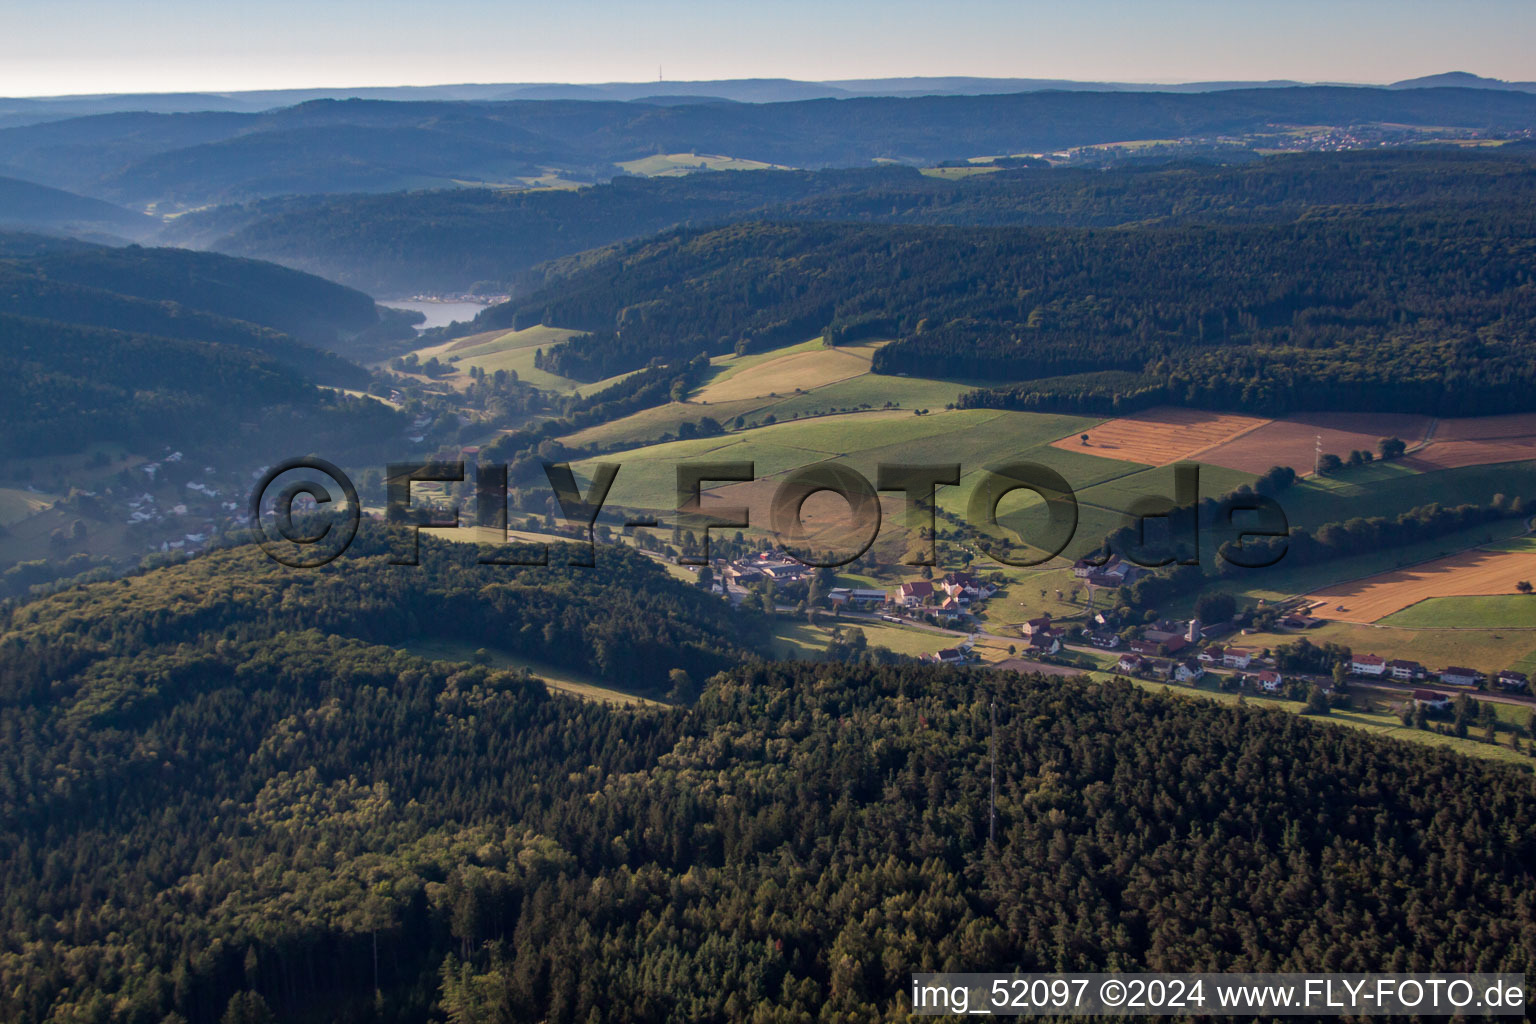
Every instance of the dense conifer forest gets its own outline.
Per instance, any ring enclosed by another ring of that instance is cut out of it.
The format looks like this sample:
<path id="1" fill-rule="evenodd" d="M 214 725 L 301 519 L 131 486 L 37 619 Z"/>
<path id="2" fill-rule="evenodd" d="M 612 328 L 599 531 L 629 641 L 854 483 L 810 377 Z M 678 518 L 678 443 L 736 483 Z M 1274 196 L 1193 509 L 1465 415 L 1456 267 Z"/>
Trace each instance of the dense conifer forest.
<path id="1" fill-rule="evenodd" d="M 474 548 L 424 541 L 420 567 L 385 564 L 402 534 L 364 532 L 356 551 L 318 572 L 283 570 L 243 547 L 119 581 L 87 585 L 9 610 L 0 642 L 0 877 L 5 925 L 0 955 L 0 1016 L 17 1021 L 471 1021 L 876 1020 L 901 1010 L 909 971 L 924 969 L 1531 970 L 1536 964 L 1532 866 L 1536 783 L 1529 774 L 1280 714 L 1149 694 L 1126 685 L 926 667 L 762 663 L 751 652 L 752 624 L 636 555 L 604 548 L 596 569 L 477 567 Z M 410 637 L 469 637 L 503 649 L 649 686 L 681 667 L 707 686 L 692 707 L 624 710 L 552 695 L 516 671 L 421 659 L 390 647 Z M 987 842 L 988 704 L 998 707 L 998 840 Z"/>
<path id="2" fill-rule="evenodd" d="M 848 222 L 969 226 L 1107 227 L 1145 222 L 1279 223 L 1331 208 L 1414 209 L 1482 201 L 1492 194 L 1525 205 L 1536 191 L 1536 176 L 1528 153 L 1442 149 L 1295 154 L 1229 163 L 1147 161 L 1109 169 L 1018 167 L 954 178 L 933 177 L 907 167 L 796 171 L 744 171 L 646 179 L 627 176 L 581 190 L 451 189 L 348 196 L 294 196 L 190 212 L 165 225 L 166 240 L 287 264 L 381 294 L 525 289 L 541 279 L 536 264 L 674 227 L 744 220 Z"/>
<path id="3" fill-rule="evenodd" d="M 543 368 L 581 379 L 596 379 L 636 368 L 655 358 L 763 349 L 822 333 L 832 344 L 867 336 L 896 338 L 875 355 L 876 372 L 1044 382 L 970 397 L 969 404 L 1086 409 L 1172 403 L 1275 414 L 1308 409 L 1402 409 L 1444 415 L 1530 410 L 1536 392 L 1531 279 L 1536 223 L 1528 206 L 1486 203 L 1448 206 L 1420 212 L 1335 211 L 1280 224 L 1135 226 L 1110 229 L 1004 229 L 748 223 L 710 230 L 682 230 L 566 260 L 551 283 L 529 297 L 482 313 L 476 329 L 550 323 L 589 331 L 544 353 Z M 1108 388 L 1090 374 L 1117 373 Z"/>

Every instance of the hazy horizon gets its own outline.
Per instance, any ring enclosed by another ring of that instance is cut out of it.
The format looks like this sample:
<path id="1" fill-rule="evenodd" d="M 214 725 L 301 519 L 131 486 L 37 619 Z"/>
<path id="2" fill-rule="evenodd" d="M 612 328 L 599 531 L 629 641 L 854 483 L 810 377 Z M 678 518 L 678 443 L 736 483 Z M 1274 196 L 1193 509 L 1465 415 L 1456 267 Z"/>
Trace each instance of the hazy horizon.
<path id="1" fill-rule="evenodd" d="M 642 8 L 603 0 L 552 7 L 449 0 L 426 13 L 396 0 L 368 4 L 349 0 L 319 6 L 282 0 L 253 11 L 166 0 L 149 11 L 93 0 L 11 4 L 0 16 L 0 95 L 20 98 L 103 94 L 369 88 L 455 84 L 597 84 L 652 81 L 659 67 L 670 82 L 772 77 L 823 82 L 852 79 L 966 76 L 1164 84 L 1226 80 L 1385 83 L 1460 69 L 1503 80 L 1536 80 L 1528 41 L 1536 36 L 1536 7 L 1514 0 L 1478 0 L 1453 7 L 1419 0 L 1306 0 L 1260 9 L 1182 0 L 1152 8 L 1122 0 L 1090 0 L 1066 10 L 1035 3 L 963 0 L 942 12 L 905 0 L 875 6 L 865 3 L 699 4 L 666 0 Z"/>

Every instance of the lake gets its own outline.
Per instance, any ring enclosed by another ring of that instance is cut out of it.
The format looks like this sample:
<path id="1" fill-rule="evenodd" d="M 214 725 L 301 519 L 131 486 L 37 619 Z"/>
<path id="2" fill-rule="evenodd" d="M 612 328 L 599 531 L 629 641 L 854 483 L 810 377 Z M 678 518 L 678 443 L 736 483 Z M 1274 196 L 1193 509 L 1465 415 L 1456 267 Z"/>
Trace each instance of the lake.
<path id="1" fill-rule="evenodd" d="M 486 308 L 486 304 L 464 301 L 383 300 L 380 304 L 388 307 L 422 312 L 426 317 L 426 321 L 417 328 L 423 330 L 447 325 L 455 321 L 470 321 L 482 310 Z"/>

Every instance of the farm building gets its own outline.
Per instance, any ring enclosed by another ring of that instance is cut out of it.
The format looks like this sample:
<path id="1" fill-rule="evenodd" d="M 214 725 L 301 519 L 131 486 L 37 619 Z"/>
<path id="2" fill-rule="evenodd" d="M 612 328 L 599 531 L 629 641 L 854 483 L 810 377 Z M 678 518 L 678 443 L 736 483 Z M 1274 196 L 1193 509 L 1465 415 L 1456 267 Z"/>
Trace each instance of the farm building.
<path id="1" fill-rule="evenodd" d="M 1482 680 L 1483 676 L 1473 669 L 1452 666 L 1445 669 L 1440 673 L 1441 682 L 1446 685 L 1469 687 L 1474 687 Z"/>
<path id="2" fill-rule="evenodd" d="M 1423 706 L 1431 710 L 1443 711 L 1449 709 L 1452 702 L 1448 696 L 1434 691 L 1426 690 L 1415 690 L 1413 696 L 1413 702 L 1418 705 Z"/>

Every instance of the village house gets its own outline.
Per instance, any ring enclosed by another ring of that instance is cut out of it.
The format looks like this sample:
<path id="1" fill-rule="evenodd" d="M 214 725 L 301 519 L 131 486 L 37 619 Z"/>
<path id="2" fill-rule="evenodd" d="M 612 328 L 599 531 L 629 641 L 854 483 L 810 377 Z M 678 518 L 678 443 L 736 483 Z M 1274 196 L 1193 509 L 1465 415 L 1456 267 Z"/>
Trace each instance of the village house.
<path id="1" fill-rule="evenodd" d="M 1387 662 L 1387 669 L 1394 680 L 1411 681 L 1421 680 L 1427 677 L 1428 672 L 1419 662 L 1408 660 L 1396 659 Z"/>
<path id="2" fill-rule="evenodd" d="M 1496 685 L 1502 690 L 1509 692 L 1516 692 L 1523 693 L 1529 691 L 1529 680 L 1525 673 L 1507 669 L 1499 672 L 1495 679 Z"/>
<path id="3" fill-rule="evenodd" d="M 1096 572 L 1102 572 L 1121 563 L 1118 554 L 1112 554 L 1101 565 L 1085 559 L 1080 559 L 1073 563 L 1073 573 L 1075 577 L 1086 578 Z"/>
<path id="4" fill-rule="evenodd" d="M 1197 655 L 1198 660 L 1203 664 L 1208 665 L 1220 665 L 1225 654 L 1225 648 L 1219 645 L 1209 645 Z"/>
<path id="5" fill-rule="evenodd" d="M 1046 615 L 1029 620 L 1022 624 L 1020 629 L 1023 636 L 1030 637 L 1038 633 L 1050 634 L 1054 631 L 1050 614 Z"/>
<path id="6" fill-rule="evenodd" d="M 1385 659 L 1372 654 L 1353 655 L 1350 667 L 1351 673 L 1355 675 L 1377 677 L 1383 676 L 1387 671 L 1387 663 Z"/>
<path id="7" fill-rule="evenodd" d="M 891 603 L 910 608 L 915 608 L 926 604 L 933 595 L 933 584 L 928 581 L 921 580 L 904 583 L 893 591 L 890 599 Z"/>
<path id="8" fill-rule="evenodd" d="M 933 655 L 934 659 L 940 663 L 948 665 L 956 665 L 963 664 L 966 659 L 965 653 L 957 648 L 947 648 L 939 651 Z"/>
<path id="9" fill-rule="evenodd" d="M 1278 672 L 1266 670 L 1258 673 L 1256 677 L 1257 684 L 1264 692 L 1269 693 L 1279 692 L 1283 686 L 1283 678 Z"/>
<path id="10" fill-rule="evenodd" d="M 1056 635 L 1049 633 L 1038 633 L 1031 638 L 1027 646 L 1030 653 L 1038 655 L 1053 655 L 1059 652 L 1061 648 L 1061 641 Z"/>
<path id="11" fill-rule="evenodd" d="M 992 596 L 996 588 L 965 572 L 952 572 L 943 577 L 939 582 L 939 586 L 951 596 L 959 597 L 968 602 L 972 600 L 983 600 Z"/>
<path id="12" fill-rule="evenodd" d="M 1454 666 L 1444 669 L 1440 674 L 1441 682 L 1446 685 L 1465 687 L 1475 687 L 1483 678 L 1481 674 L 1472 669 Z"/>
<path id="13" fill-rule="evenodd" d="M 947 597 L 939 606 L 934 614 L 941 618 L 952 621 L 967 614 L 960 604 L 959 600 L 954 597 Z"/>
<path id="14" fill-rule="evenodd" d="M 1433 691 L 1420 689 L 1413 692 L 1413 702 L 1430 710 L 1441 711 L 1449 710 L 1452 703 L 1449 696 Z"/>
<path id="15" fill-rule="evenodd" d="M 1116 665 L 1117 671 L 1134 674 L 1143 669 L 1145 662 L 1143 657 L 1134 653 L 1128 653 L 1121 655 Z"/>
<path id="16" fill-rule="evenodd" d="M 1254 654 L 1250 649 L 1235 647 L 1227 647 L 1223 653 L 1222 662 L 1223 666 L 1240 670 L 1247 669 L 1253 660 Z"/>
<path id="17" fill-rule="evenodd" d="M 1174 677 L 1178 682 L 1193 683 L 1199 681 L 1206 673 L 1204 668 L 1197 659 L 1191 658 L 1177 664 L 1174 673 Z"/>
<path id="18" fill-rule="evenodd" d="M 1121 639 L 1117 634 L 1110 632 L 1096 632 L 1088 634 L 1088 638 L 1091 645 L 1097 648 L 1107 650 L 1112 650 L 1121 646 Z"/>

